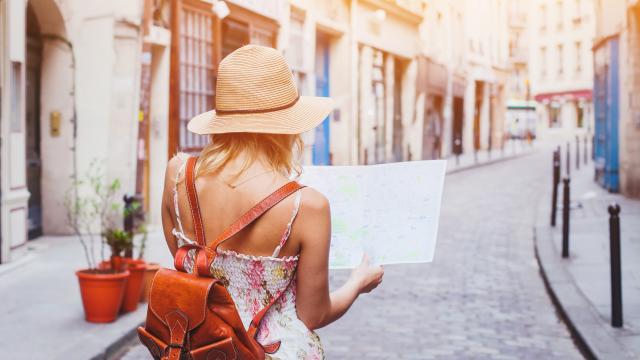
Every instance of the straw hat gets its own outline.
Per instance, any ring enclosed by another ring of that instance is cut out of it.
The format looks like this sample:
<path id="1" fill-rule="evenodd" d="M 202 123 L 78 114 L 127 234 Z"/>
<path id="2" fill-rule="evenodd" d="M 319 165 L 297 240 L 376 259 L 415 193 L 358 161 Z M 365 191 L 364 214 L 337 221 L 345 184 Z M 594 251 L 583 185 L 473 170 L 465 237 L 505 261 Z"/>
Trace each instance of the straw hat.
<path id="1" fill-rule="evenodd" d="M 329 114 L 333 107 L 333 102 L 330 98 L 322 97 L 299 96 L 291 71 L 284 57 L 275 49 L 263 46 L 247 45 L 236 50 L 220 62 L 218 72 L 215 109 L 196 116 L 188 122 L 188 130 L 198 134 L 212 134 L 241 132 L 287 134 L 298 134 L 313 129 Z"/>

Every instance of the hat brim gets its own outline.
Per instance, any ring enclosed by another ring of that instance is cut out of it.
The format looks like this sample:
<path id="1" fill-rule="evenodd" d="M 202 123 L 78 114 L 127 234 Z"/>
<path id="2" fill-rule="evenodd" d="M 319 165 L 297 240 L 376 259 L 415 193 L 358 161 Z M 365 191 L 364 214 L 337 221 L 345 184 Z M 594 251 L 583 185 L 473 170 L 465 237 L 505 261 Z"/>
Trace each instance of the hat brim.
<path id="1" fill-rule="evenodd" d="M 219 115 L 213 110 L 198 115 L 190 120 L 187 127 L 189 131 L 198 134 L 213 134 L 246 132 L 251 133 L 290 134 L 299 134 L 313 129 L 325 119 L 334 108 L 334 103 L 331 98 L 323 97 L 301 96 L 293 106 L 280 110 L 267 112 Z"/>

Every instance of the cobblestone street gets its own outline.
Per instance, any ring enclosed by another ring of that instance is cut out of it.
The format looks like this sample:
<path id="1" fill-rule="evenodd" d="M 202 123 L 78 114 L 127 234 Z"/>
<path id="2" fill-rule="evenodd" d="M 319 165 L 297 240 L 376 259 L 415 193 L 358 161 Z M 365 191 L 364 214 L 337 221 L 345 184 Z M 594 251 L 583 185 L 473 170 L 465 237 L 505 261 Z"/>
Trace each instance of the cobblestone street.
<path id="1" fill-rule="evenodd" d="M 447 176 L 439 236 L 435 260 L 432 264 L 388 266 L 383 284 L 371 294 L 363 296 L 343 318 L 319 332 L 329 359 L 578 359 L 582 357 L 574 345 L 564 324 L 559 320 L 544 288 L 534 256 L 532 227 L 538 201 L 546 201 L 546 183 L 550 181 L 547 151 L 539 151 L 532 155 Z M 138 345 L 124 359 L 146 359 L 148 355 Z M 332 275 L 332 285 L 338 286 L 349 273 L 341 272 Z"/>

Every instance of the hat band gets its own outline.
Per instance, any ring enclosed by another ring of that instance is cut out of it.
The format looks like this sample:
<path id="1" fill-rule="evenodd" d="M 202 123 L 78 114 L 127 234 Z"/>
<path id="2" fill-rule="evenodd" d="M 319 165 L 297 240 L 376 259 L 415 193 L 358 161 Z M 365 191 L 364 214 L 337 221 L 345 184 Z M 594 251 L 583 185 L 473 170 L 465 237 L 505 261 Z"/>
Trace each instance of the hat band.
<path id="1" fill-rule="evenodd" d="M 280 106 L 272 108 L 264 109 L 250 109 L 228 110 L 216 110 L 216 115 L 225 115 L 244 114 L 265 113 L 277 111 L 282 110 L 289 108 L 293 106 L 299 101 L 300 95 L 298 95 L 293 101 L 287 104 Z"/>

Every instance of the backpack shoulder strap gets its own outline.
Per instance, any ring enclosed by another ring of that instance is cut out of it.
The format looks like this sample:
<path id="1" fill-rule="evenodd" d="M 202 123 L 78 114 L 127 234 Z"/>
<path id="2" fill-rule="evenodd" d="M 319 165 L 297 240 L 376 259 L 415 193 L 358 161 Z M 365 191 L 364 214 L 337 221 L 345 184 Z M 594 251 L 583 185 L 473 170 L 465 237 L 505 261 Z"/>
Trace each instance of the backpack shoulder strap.
<path id="1" fill-rule="evenodd" d="M 253 222 L 260 217 L 270 209 L 282 201 L 289 196 L 305 186 L 293 181 L 291 181 L 276 190 L 246 212 L 232 224 L 212 242 L 209 248 L 215 251 L 220 244 L 238 233 Z"/>
<path id="2" fill-rule="evenodd" d="M 192 216 L 196 242 L 205 247 L 206 242 L 203 223 L 200 209 L 195 184 L 195 170 L 197 159 L 197 157 L 190 157 L 187 161 L 185 173 L 185 183 L 188 200 L 191 213 Z"/>

